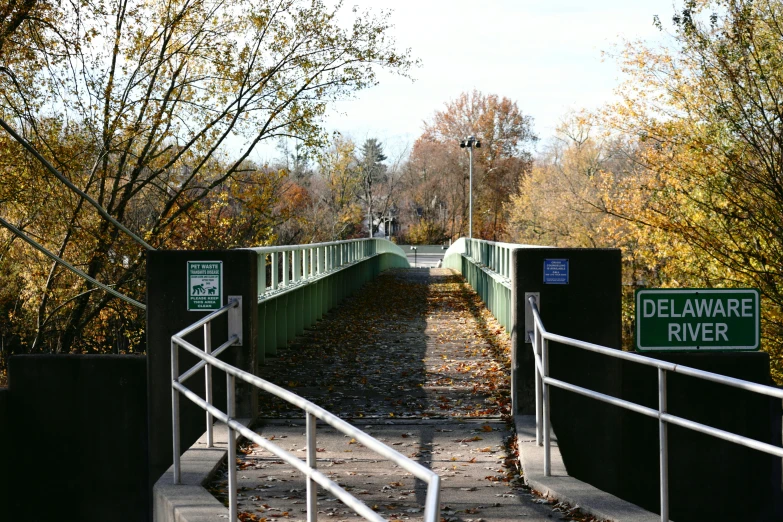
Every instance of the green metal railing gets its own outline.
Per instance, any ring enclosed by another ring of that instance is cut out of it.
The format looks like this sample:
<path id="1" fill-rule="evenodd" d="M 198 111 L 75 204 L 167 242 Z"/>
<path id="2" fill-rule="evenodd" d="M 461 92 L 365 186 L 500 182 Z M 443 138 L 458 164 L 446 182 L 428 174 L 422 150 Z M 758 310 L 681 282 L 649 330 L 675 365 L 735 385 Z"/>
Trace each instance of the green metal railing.
<path id="1" fill-rule="evenodd" d="M 490 311 L 510 335 L 512 323 L 513 305 L 511 281 L 512 259 L 512 251 L 528 245 L 494 242 L 474 239 L 460 238 L 447 250 L 444 256 L 443 266 L 459 271 L 480 296 Z"/>
<path id="2" fill-rule="evenodd" d="M 409 264 L 401 248 L 385 239 L 358 239 L 326 243 L 252 248 L 258 255 L 258 309 L 259 331 L 257 346 L 257 360 L 262 364 L 266 355 L 276 355 L 279 348 L 311 326 L 333 307 L 383 271 L 392 268 L 410 268 Z"/>

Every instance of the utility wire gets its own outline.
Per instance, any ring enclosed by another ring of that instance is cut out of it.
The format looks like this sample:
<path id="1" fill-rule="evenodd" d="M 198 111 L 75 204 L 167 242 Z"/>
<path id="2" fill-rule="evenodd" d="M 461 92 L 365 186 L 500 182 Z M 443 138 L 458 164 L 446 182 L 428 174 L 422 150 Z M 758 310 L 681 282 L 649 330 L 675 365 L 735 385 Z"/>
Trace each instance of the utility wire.
<path id="1" fill-rule="evenodd" d="M 72 190 L 78 194 L 96 208 L 101 215 L 131 237 L 138 243 L 148 250 L 156 250 L 151 246 L 135 234 L 113 217 L 96 201 L 73 184 L 64 176 L 50 163 L 28 142 L 18 134 L 0 117 L 0 125 L 4 129 L 18 142 L 24 147 L 51 173 Z"/>
<path id="2" fill-rule="evenodd" d="M 28 236 L 23 232 L 0 217 L 0 224 L 7 228 L 19 237 L 50 258 L 64 266 L 79 276 L 92 283 L 109 293 L 132 305 L 146 311 L 145 305 L 115 290 L 91 277 L 80 270 L 76 268 L 47 249 Z"/>

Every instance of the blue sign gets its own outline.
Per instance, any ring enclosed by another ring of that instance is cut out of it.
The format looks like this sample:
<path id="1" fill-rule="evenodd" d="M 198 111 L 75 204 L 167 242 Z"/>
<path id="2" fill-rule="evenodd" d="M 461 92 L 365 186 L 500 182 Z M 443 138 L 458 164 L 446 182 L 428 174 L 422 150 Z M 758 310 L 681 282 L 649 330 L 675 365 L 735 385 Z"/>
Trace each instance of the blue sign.
<path id="1" fill-rule="evenodd" d="M 569 284 L 569 259 L 544 259 L 544 284 Z"/>

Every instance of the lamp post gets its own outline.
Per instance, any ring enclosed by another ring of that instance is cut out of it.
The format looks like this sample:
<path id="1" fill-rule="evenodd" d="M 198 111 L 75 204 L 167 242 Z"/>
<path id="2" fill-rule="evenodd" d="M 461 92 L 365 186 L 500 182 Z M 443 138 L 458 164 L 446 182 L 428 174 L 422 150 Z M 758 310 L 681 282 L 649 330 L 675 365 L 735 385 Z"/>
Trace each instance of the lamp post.
<path id="1" fill-rule="evenodd" d="M 469 136 L 460 142 L 460 148 L 468 148 L 469 158 L 469 238 L 472 238 L 472 216 L 473 212 L 472 207 L 472 185 L 473 163 L 473 156 L 472 154 L 473 148 L 480 148 L 481 144 L 479 140 L 474 136 Z"/>

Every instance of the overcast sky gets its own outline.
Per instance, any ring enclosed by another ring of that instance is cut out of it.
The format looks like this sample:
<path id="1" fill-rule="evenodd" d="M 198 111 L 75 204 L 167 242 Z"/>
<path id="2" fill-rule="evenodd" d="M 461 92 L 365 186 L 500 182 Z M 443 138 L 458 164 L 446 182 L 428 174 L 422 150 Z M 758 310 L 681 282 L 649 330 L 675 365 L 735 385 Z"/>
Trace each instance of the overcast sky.
<path id="1" fill-rule="evenodd" d="M 413 56 L 421 60 L 422 66 L 412 71 L 414 81 L 382 73 L 379 85 L 359 93 L 356 99 L 340 103 L 327 118 L 327 129 L 338 130 L 359 142 L 374 136 L 384 143 L 389 153 L 398 154 L 421 134 L 423 121 L 461 93 L 474 89 L 507 97 L 517 102 L 522 112 L 533 117 L 535 131 L 544 142 L 552 134 L 559 120 L 569 109 L 596 108 L 611 100 L 619 81 L 619 72 L 612 58 L 602 59 L 602 51 L 611 51 L 625 39 L 661 40 L 662 36 L 653 25 L 653 15 L 659 15 L 664 22 L 671 20 L 676 0 L 398 0 L 393 2 L 378 0 L 345 0 L 346 11 L 355 4 L 361 8 L 392 9 L 393 34 L 400 48 L 409 47 Z"/>

